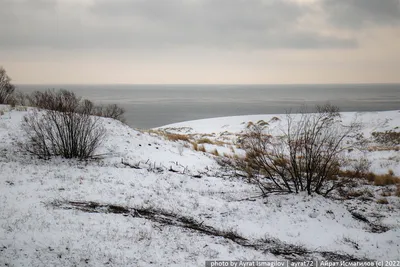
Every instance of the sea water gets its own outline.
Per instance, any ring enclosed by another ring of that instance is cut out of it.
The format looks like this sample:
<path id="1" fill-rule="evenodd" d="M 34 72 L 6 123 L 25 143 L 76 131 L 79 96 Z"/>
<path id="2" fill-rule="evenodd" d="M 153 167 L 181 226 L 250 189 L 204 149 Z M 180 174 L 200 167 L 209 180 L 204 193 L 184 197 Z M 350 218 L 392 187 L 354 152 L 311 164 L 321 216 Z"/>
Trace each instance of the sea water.
<path id="1" fill-rule="evenodd" d="M 225 116 L 284 113 L 290 111 L 294 112 L 304 105 L 311 107 L 328 102 L 339 107 L 341 111 L 375 111 L 400 109 L 400 84 L 353 84 L 331 85 L 124 85 L 60 85 L 17 85 L 17 89 L 26 92 L 31 92 L 36 90 L 57 89 L 61 88 L 74 91 L 78 95 L 91 100 L 99 104 L 107 104 L 116 103 L 126 110 L 125 116 L 127 124 L 136 128 L 151 128 L 173 123 L 190 120 Z"/>

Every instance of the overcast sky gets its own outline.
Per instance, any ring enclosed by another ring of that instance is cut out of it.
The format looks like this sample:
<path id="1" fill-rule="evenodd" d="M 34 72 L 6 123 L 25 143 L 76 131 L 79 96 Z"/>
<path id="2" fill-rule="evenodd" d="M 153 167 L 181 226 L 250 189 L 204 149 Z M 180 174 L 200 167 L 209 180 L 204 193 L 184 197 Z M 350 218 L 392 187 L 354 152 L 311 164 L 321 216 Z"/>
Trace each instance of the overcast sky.
<path id="1" fill-rule="evenodd" d="M 226 84 L 315 83 L 383 83 L 400 82 L 400 0 L 0 0 L 0 63 L 15 83 L 67 83 L 80 84 L 84 83 L 181 84 Z"/>

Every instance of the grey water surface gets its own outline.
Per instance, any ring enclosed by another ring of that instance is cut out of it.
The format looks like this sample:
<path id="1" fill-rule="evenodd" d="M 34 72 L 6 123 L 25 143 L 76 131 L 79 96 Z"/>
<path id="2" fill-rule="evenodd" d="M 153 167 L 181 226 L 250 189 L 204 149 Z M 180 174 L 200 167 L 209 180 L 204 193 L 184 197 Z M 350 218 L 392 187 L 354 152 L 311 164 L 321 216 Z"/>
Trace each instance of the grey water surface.
<path id="1" fill-rule="evenodd" d="M 289 110 L 295 111 L 304 105 L 311 106 L 328 102 L 338 106 L 341 111 L 375 111 L 400 109 L 400 84 L 354 84 L 332 85 L 305 85 L 300 85 L 17 85 L 17 89 L 26 92 L 31 92 L 36 90 L 57 89 L 61 88 L 74 91 L 80 96 L 102 104 L 116 103 L 126 109 L 127 124 L 136 128 L 151 128 L 182 121 L 225 116 L 284 113 Z"/>

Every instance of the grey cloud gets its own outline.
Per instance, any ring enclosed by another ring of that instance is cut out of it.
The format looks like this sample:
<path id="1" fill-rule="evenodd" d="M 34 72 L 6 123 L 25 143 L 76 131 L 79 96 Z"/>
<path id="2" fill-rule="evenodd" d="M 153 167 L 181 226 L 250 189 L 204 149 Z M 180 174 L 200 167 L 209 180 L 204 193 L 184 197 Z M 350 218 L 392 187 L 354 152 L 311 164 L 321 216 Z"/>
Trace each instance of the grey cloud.
<path id="1" fill-rule="evenodd" d="M 309 7 L 286 1 L 276 0 L 153 0 L 117 0 L 113 1 L 97 0 L 87 9 L 80 5 L 69 13 L 60 11 L 54 1 L 48 0 L 33 0 L 17 2 L 6 0 L 5 8 L 1 8 L 0 14 L 13 14 L 2 18 L 8 22 L 0 26 L 0 33 L 2 37 L 0 47 L 7 48 L 40 46 L 61 49 L 115 48 L 126 49 L 164 49 L 170 47 L 195 46 L 224 48 L 257 49 L 292 48 L 296 49 L 342 47 L 353 47 L 357 45 L 356 40 L 321 35 L 317 32 L 300 30 L 296 27 L 299 19 L 310 12 Z"/>
<path id="2" fill-rule="evenodd" d="M 298 20 L 310 11 L 308 7 L 296 4 L 292 2 L 276 0 L 254 0 L 250 1 L 238 0 L 201 0 L 185 1 L 179 0 L 149 1 L 143 0 L 114 2 L 103 0 L 98 0 L 91 11 L 109 19 L 124 19 L 129 18 L 133 21 L 147 23 L 152 26 L 138 34 L 143 38 L 171 45 L 188 45 L 194 44 L 210 46 L 261 48 L 297 48 L 300 44 L 301 48 L 347 47 L 355 44 L 353 40 L 321 36 L 317 33 L 304 32 L 296 29 Z"/>
<path id="3" fill-rule="evenodd" d="M 51 39 L 51 32 L 55 32 L 57 28 L 57 22 L 56 5 L 55 1 L 45 0 L 17 1 L 9 0 L 5 0 L 1 3 L 0 14 L 0 36 L 2 36 L 0 40 L 0 47 L 25 46 L 32 47 L 37 46 L 41 46 Z"/>
<path id="4" fill-rule="evenodd" d="M 367 27 L 373 25 L 400 25 L 400 0 L 323 0 L 323 7 L 328 16 L 330 22 L 337 26 L 347 28 L 358 28 Z"/>

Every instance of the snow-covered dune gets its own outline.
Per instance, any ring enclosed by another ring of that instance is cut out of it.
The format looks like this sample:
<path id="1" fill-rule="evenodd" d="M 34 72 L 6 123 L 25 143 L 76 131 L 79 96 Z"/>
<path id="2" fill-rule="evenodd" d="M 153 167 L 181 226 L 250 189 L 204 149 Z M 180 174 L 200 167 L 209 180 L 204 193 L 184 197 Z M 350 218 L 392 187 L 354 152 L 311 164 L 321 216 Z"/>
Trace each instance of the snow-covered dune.
<path id="1" fill-rule="evenodd" d="M 267 114 L 263 115 L 234 116 L 189 121 L 171 124 L 159 127 L 161 129 L 167 129 L 171 131 L 175 130 L 176 131 L 184 132 L 189 134 L 196 133 L 210 134 L 215 133 L 229 132 L 234 133 L 239 133 L 245 130 L 246 125 L 250 122 L 256 123 L 260 121 L 263 121 L 271 123 L 277 123 L 282 120 L 285 120 L 286 114 Z M 396 127 L 400 127 L 400 110 L 395 110 L 393 111 L 365 112 L 342 112 L 341 114 L 343 123 L 349 123 L 355 119 L 364 124 L 364 128 L 366 132 L 371 132 L 376 130 L 383 131 L 392 129 Z M 294 113 L 294 117 L 299 116 Z M 276 120 L 277 117 L 280 120 Z"/>
<path id="2" fill-rule="evenodd" d="M 249 123 L 268 125 L 271 134 L 280 134 L 282 129 L 285 130 L 286 114 L 268 114 L 264 115 L 234 116 L 208 119 L 196 120 L 166 125 L 158 128 L 173 133 L 178 133 L 192 135 L 198 138 L 206 137 L 212 140 L 218 140 L 230 144 L 235 142 L 237 135 L 245 132 Z M 370 138 L 373 132 L 378 132 L 393 131 L 400 132 L 400 110 L 395 110 L 391 111 L 367 112 L 341 112 L 341 120 L 343 124 L 347 125 L 355 121 L 362 125 L 361 133 L 367 138 Z M 386 173 L 390 168 L 400 177 L 400 153 L 395 150 L 383 150 L 381 151 L 370 151 L 365 155 L 357 151 L 352 151 L 353 157 L 368 157 L 372 163 L 372 170 L 377 173 Z M 209 151 L 217 149 L 223 153 L 231 154 L 231 149 L 224 147 L 218 147 L 206 144 Z M 292 114 L 294 119 L 300 118 L 300 114 Z M 234 152 L 240 154 L 239 150 Z"/>
<path id="3" fill-rule="evenodd" d="M 398 197 L 387 196 L 389 204 L 383 205 L 376 202 L 382 192 L 382 188 L 369 185 L 362 187 L 373 194 L 372 200 L 349 199 L 345 201 L 301 194 L 297 195 L 275 195 L 261 199 L 258 187 L 236 177 L 223 176 L 212 154 L 192 150 L 191 144 L 183 141 L 171 142 L 153 132 L 140 132 L 112 119 L 99 119 L 107 131 L 107 136 L 97 153 L 105 156 L 99 160 L 82 162 L 57 158 L 45 161 L 33 157 L 21 149 L 19 143 L 26 141 L 21 126 L 22 118 L 28 111 L 16 111 L 2 105 L 0 120 L 0 265 L 15 266 L 204 266 L 204 261 L 217 259 L 264 260 L 295 258 L 326 258 L 324 252 L 330 252 L 343 257 L 348 254 L 354 258 L 383 259 L 397 259 L 400 252 L 400 202 Z M 185 122 L 163 127 L 181 133 L 237 133 L 243 130 L 247 121 L 268 121 L 281 115 L 256 115 Z M 358 114 L 368 127 L 367 131 L 391 129 L 400 125 L 400 113 L 396 111 Z M 385 230 L 379 233 L 371 229 L 372 225 L 382 226 Z M 355 213 L 363 215 L 369 222 L 361 221 L 355 217 Z M 289 256 L 281 252 L 294 249 L 293 255 Z M 399 152 L 390 151 L 392 157 L 399 157 Z M 389 156 L 382 153 L 377 159 Z M 195 227 L 184 227 L 191 222 Z M 374 166 L 386 170 L 387 166 Z M 204 227 L 210 231 L 201 232 Z M 345 118 L 355 115 L 348 113 Z"/>

